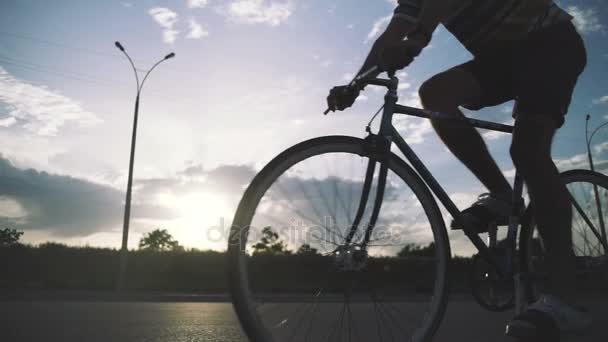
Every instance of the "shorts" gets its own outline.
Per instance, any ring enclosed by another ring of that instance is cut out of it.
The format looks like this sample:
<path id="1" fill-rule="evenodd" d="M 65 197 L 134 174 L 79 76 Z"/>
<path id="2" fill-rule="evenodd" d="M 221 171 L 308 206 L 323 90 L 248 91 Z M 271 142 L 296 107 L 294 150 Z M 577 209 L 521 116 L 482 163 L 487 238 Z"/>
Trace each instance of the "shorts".
<path id="1" fill-rule="evenodd" d="M 475 54 L 474 59 L 455 68 L 463 68 L 477 80 L 482 90 L 480 98 L 463 106 L 467 109 L 476 110 L 486 107 L 498 105 L 511 100 L 516 101 L 513 117 L 534 116 L 548 116 L 555 120 L 558 128 L 562 126 L 571 101 L 572 94 L 578 78 L 586 66 L 586 51 L 582 39 L 571 22 L 554 25 L 529 34 L 526 39 L 508 44 L 501 44 L 494 48 L 487 48 Z"/>

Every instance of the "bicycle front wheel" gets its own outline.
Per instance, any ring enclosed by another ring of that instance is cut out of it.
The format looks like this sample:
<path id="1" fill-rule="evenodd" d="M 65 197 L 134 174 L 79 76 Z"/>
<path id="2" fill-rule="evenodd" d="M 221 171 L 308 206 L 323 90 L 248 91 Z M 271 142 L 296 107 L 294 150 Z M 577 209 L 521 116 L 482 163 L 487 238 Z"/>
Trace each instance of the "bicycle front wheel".
<path id="1" fill-rule="evenodd" d="M 450 255 L 449 243 L 441 214 L 430 192 L 411 168 L 392 153 L 381 162 L 388 167 L 385 190 L 382 194 L 382 204 L 377 220 L 373 219 L 372 210 L 378 191 L 379 166 L 370 172 L 370 164 L 380 164 L 366 140 L 349 137 L 333 136 L 310 140 L 292 147 L 275 158 L 255 177 L 242 198 L 233 221 L 228 249 L 230 288 L 234 306 L 243 328 L 250 340 L 257 342 L 292 341 L 430 341 L 438 327 L 447 303 L 447 271 Z M 366 175 L 372 179 L 367 202 L 363 197 Z M 365 238 L 369 226 L 369 238 Z"/>

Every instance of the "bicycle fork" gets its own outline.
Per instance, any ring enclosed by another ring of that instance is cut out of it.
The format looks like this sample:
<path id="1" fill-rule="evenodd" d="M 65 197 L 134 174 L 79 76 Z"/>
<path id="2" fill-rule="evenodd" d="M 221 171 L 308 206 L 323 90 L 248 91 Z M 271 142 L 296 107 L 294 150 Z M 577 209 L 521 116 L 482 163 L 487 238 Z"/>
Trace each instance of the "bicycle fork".
<path id="1" fill-rule="evenodd" d="M 370 156 L 366 172 L 364 184 L 358 209 L 354 220 L 345 242 L 345 246 L 349 246 L 352 242 L 362 218 L 367 204 L 376 167 L 376 163 L 380 163 L 380 169 L 377 184 L 376 194 L 372 211 L 369 222 L 365 231 L 363 241 L 360 246 L 364 251 L 369 243 L 377 221 L 383 200 L 388 170 L 388 161 L 391 153 L 390 149 L 392 142 L 392 118 L 394 111 L 394 107 L 398 99 L 397 94 L 398 81 L 393 72 L 387 84 L 388 91 L 385 97 L 385 105 L 380 109 L 383 109 L 380 126 L 378 134 L 372 134 L 368 125 L 367 130 L 369 134 L 365 139 L 365 148 Z"/>
<path id="2" fill-rule="evenodd" d="M 383 200 L 388 171 L 388 167 L 385 156 L 390 155 L 390 142 L 385 138 L 381 136 L 370 134 L 366 139 L 367 148 L 371 150 L 371 155 L 379 156 L 379 158 L 370 158 L 367 166 L 365 178 L 358 208 L 353 222 L 345 240 L 345 246 L 349 246 L 352 242 L 357 232 L 366 208 L 371 190 L 376 168 L 376 163 L 380 163 L 380 169 L 377 182 L 376 194 L 374 199 L 374 203 L 370 218 L 366 228 L 361 246 L 364 250 L 370 241 L 370 240 L 379 215 Z"/>

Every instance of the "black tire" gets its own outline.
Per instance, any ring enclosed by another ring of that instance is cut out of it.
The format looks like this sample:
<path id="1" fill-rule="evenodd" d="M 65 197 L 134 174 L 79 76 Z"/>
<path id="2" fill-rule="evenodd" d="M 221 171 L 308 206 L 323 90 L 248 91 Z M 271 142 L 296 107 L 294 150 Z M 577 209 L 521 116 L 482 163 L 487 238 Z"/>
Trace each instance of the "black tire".
<path id="1" fill-rule="evenodd" d="M 533 217 L 533 208 L 531 204 L 527 209 L 523 226 L 519 238 L 519 247 L 521 258 L 520 269 L 536 278 L 529 282 L 526 291 L 528 295 L 528 301 L 535 301 L 542 286 L 542 280 L 546 273 L 543 259 L 544 249 L 542 239 L 538 233 Z M 594 225 L 599 226 L 599 217 L 596 204 L 594 195 L 590 197 L 589 203 L 585 203 L 576 192 L 577 185 L 587 184 L 587 189 L 592 190 L 594 185 L 599 189 L 600 197 L 600 206 L 604 225 L 608 223 L 608 176 L 594 171 L 580 169 L 567 171 L 559 174 L 578 203 L 584 207 L 589 206 L 591 212 L 587 213 L 592 218 L 595 214 Z M 583 273 L 589 264 L 597 264 L 605 261 L 608 256 L 608 250 L 602 246 L 600 240 L 595 238 L 588 226 L 580 224 L 582 218 L 573 206 L 573 247 L 577 260 L 577 275 Z M 577 246 L 584 235 L 584 244 L 593 243 L 593 249 L 586 247 Z M 603 285 L 597 284 L 593 287 L 598 287 Z"/>
<path id="2" fill-rule="evenodd" d="M 299 305 L 290 313 L 294 318 L 285 318 L 280 324 L 296 323 L 296 316 L 304 314 L 316 309 L 321 291 L 317 293 L 313 304 L 302 300 L 308 289 L 299 289 L 280 297 L 277 293 L 285 290 L 261 290 L 250 282 L 260 277 L 253 274 L 255 258 L 247 255 L 250 231 L 256 229 L 251 222 L 256 219 L 256 210 L 266 194 L 276 181 L 279 187 L 280 177 L 295 165 L 314 157 L 324 156 L 329 153 L 338 153 L 368 160 L 371 156 L 366 141 L 358 138 L 342 136 L 329 136 L 309 140 L 294 146 L 277 156 L 259 172 L 249 186 L 240 202 L 232 224 L 228 248 L 228 264 L 229 286 L 233 304 L 243 329 L 252 342 L 271 342 L 280 340 L 270 330 L 269 323 L 263 323 L 268 318 L 261 316 L 281 304 L 294 306 Z M 448 267 L 451 255 L 448 237 L 441 213 L 432 195 L 419 177 L 403 160 L 391 153 L 385 160 L 389 168 L 410 190 L 418 201 L 431 229 L 433 248 L 428 249 L 432 254 L 431 260 L 436 260 L 437 267 L 432 275 L 434 279 L 431 298 L 428 309 L 421 316 L 423 320 L 422 327 L 414 332 L 415 336 L 406 340 L 419 341 L 431 341 L 444 315 L 448 297 Z M 386 297 L 380 302 L 376 302 L 376 293 L 372 290 L 373 309 L 377 321 L 380 311 L 377 306 L 385 305 L 384 319 L 406 319 L 408 312 L 403 312 L 405 316 L 389 314 L 389 311 L 398 309 L 396 304 L 391 310 L 390 297 Z M 343 296 L 347 303 L 343 305 L 343 312 L 348 304 L 349 320 L 351 313 L 351 298 L 353 302 L 353 315 L 357 313 L 357 309 L 372 308 L 364 302 L 355 302 L 355 296 L 348 290 L 349 294 L 339 292 L 339 296 L 329 295 L 326 300 L 332 305 L 334 300 Z M 288 266 L 304 273 L 311 265 L 305 262 L 298 262 Z M 349 335 L 351 329 L 365 329 L 364 324 L 374 324 L 369 322 L 358 325 L 355 319 L 349 323 Z M 280 276 L 284 273 L 295 274 L 290 271 L 281 271 L 277 268 L 270 267 L 274 273 Z M 352 279 L 354 272 L 341 273 L 336 277 Z M 425 278 L 417 274 L 407 274 L 412 283 L 416 283 L 417 277 Z M 317 260 L 333 260 L 334 254 L 324 256 L 319 256 Z M 290 336 L 293 338 L 303 319 L 298 317 L 299 321 Z M 337 273 L 327 273 L 327 279 L 333 279 Z M 272 287 L 279 288 L 281 281 L 273 282 Z M 416 301 L 411 307 L 423 306 Z M 408 258 L 408 262 L 416 262 L 414 258 Z M 293 255 L 282 258 L 297 258 Z M 310 319 L 311 326 L 316 316 Z M 376 327 L 379 331 L 381 326 L 379 322 Z M 308 330 L 304 339 L 308 341 Z M 333 331 L 326 338 L 331 339 Z M 339 330 L 343 329 L 341 320 Z M 385 333 L 390 334 L 394 333 L 389 330 Z M 261 261 L 264 256 L 257 256 Z M 370 257 L 370 264 L 375 261 Z"/>

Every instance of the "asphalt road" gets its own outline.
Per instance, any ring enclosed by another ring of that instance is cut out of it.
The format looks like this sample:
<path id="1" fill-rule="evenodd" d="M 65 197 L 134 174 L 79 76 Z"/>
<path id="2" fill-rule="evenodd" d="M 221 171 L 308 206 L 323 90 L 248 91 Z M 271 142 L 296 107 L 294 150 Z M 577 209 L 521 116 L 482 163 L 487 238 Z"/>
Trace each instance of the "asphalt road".
<path id="1" fill-rule="evenodd" d="M 63 301 L 20 300 L 22 301 L 0 301 L 0 341 L 62 341 L 66 342 L 79 341 L 166 341 L 189 342 L 194 341 L 217 342 L 247 341 L 240 329 L 231 305 L 227 303 L 199 303 L 144 302 Z M 480 308 L 474 302 L 466 300 L 452 300 L 449 305 L 444 321 L 435 339 L 436 342 L 468 341 L 514 342 L 503 335 L 504 324 L 510 317 L 511 313 L 489 313 Z M 594 326 L 586 336 L 561 341 L 592 342 L 608 342 L 608 299 L 596 300 L 584 301 L 595 316 Z M 327 316 L 327 320 L 336 318 Z"/>

